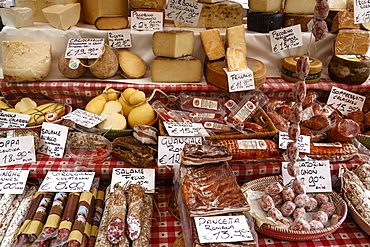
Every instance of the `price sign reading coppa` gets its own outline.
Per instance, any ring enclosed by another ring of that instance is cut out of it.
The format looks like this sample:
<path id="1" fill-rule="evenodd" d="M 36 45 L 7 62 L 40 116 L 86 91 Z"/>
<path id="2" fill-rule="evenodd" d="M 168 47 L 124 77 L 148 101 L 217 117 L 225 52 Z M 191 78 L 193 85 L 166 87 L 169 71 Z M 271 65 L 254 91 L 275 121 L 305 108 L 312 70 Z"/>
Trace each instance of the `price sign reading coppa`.
<path id="1" fill-rule="evenodd" d="M 203 5 L 195 1 L 185 0 L 169 0 L 167 4 L 166 11 L 166 18 L 175 21 L 179 22 L 196 26 L 198 23 L 199 18 Z"/>
<path id="2" fill-rule="evenodd" d="M 0 171 L 0 194 L 22 194 L 24 190 L 27 180 L 29 174 L 29 170 L 2 170 L 4 171 Z"/>
<path id="3" fill-rule="evenodd" d="M 49 171 L 46 176 L 41 185 L 38 191 L 47 192 L 80 192 L 89 191 L 93 181 L 96 172 L 57 172 Z"/>
<path id="4" fill-rule="evenodd" d="M 301 30 L 301 29 L 300 25 L 294 25 L 296 26 L 292 26 L 281 29 L 275 30 L 269 32 L 272 50 L 273 53 L 276 53 L 285 50 L 291 49 L 297 47 L 299 47 L 303 45 Z"/>
<path id="5" fill-rule="evenodd" d="M 34 136 L 20 136 L 22 137 L 4 138 L 0 138 L 0 162 L 1 166 L 21 164 L 27 163 L 36 162 L 34 142 Z"/>
<path id="6" fill-rule="evenodd" d="M 330 106 L 340 111 L 342 114 L 347 115 L 352 112 L 359 110 L 362 110 L 366 97 L 346 90 L 335 87 L 332 87 L 327 103 Z"/>
<path id="7" fill-rule="evenodd" d="M 65 54 L 65 58 L 91 59 L 95 59 L 100 57 L 104 50 L 104 38 L 75 38 L 73 39 L 69 39 Z"/>
<path id="8" fill-rule="evenodd" d="M 154 193 L 155 185 L 155 169 L 133 168 L 114 168 L 112 174 L 111 184 L 114 185 L 118 183 L 126 189 L 127 189 L 130 184 L 137 184 L 145 188 L 147 193 Z M 111 186 L 111 192 L 115 191 L 114 190 L 114 186 Z"/>
<path id="9" fill-rule="evenodd" d="M 252 241 L 253 239 L 249 226 L 244 215 L 240 215 L 238 216 L 221 216 L 199 217 L 194 217 L 195 222 L 199 238 L 200 243 L 212 243 L 231 242 L 248 241 Z"/>

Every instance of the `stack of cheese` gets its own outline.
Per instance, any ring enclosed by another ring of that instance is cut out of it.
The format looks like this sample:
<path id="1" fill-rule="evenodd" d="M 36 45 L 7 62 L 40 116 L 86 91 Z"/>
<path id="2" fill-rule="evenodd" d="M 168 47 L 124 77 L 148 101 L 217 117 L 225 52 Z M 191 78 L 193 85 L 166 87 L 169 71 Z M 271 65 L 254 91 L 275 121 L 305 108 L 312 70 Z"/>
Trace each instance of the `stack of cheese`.
<path id="1" fill-rule="evenodd" d="M 197 0 L 198 3 L 202 4 L 202 8 L 197 25 L 192 25 L 174 21 L 175 26 L 180 27 L 188 27 L 211 28 L 225 28 L 240 25 L 243 23 L 243 12 L 244 14 L 243 6 L 239 3 L 235 1 L 213 0 Z"/>
<path id="2" fill-rule="evenodd" d="M 280 10 L 282 6 L 282 0 L 249 0 L 249 9 L 247 17 L 248 25 L 247 23 L 248 30 L 264 33 L 281 28 L 283 23 L 283 14 Z"/>
<path id="3" fill-rule="evenodd" d="M 197 82 L 201 81 L 202 75 L 202 65 L 200 59 L 192 55 L 194 48 L 194 32 L 186 30 L 163 30 L 161 31 L 157 31 L 153 33 L 152 42 L 152 49 L 156 59 L 152 60 L 150 71 L 152 82 Z"/>
<path id="4" fill-rule="evenodd" d="M 264 84 L 266 77 L 266 68 L 263 63 L 255 59 L 249 58 L 246 56 L 247 50 L 245 35 L 245 30 L 243 25 L 232 27 L 226 29 L 226 48 L 219 29 L 210 29 L 200 32 L 200 36 L 202 41 L 203 47 L 207 57 L 205 72 L 205 79 L 211 84 L 224 89 L 228 89 L 228 81 L 226 73 L 223 68 L 227 68 L 230 71 L 241 71 L 249 68 L 253 71 L 255 87 L 258 88 Z"/>
<path id="5" fill-rule="evenodd" d="M 332 31 L 337 33 L 334 45 L 334 54 L 328 66 L 329 76 L 334 81 L 346 84 L 357 85 L 364 83 L 368 78 L 370 74 L 370 50 L 370 32 L 365 30 L 360 30 L 360 24 L 354 24 L 354 13 L 349 10 L 342 10 L 333 18 Z"/>

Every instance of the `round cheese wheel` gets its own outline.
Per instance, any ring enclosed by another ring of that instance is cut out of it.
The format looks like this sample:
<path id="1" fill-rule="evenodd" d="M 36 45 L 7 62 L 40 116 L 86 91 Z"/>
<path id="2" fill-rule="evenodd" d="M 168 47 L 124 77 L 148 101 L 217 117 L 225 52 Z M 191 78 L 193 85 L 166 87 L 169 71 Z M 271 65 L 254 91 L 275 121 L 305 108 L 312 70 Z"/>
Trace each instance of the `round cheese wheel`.
<path id="1" fill-rule="evenodd" d="M 247 29 L 251 31 L 254 31 L 262 33 L 267 33 L 270 31 L 278 29 L 282 27 L 283 23 L 283 13 L 279 11 L 275 12 L 256 12 L 248 11 L 247 16 Z"/>
<path id="2" fill-rule="evenodd" d="M 370 57 L 366 56 L 358 55 L 334 55 L 329 63 L 328 67 L 329 77 L 334 81 L 345 84 L 354 85 L 359 85 L 365 82 L 368 78 L 370 74 Z"/>
<path id="3" fill-rule="evenodd" d="M 227 66 L 225 60 L 221 59 L 222 60 L 210 61 L 206 61 L 205 72 L 205 77 L 208 82 L 213 85 L 219 87 L 223 89 L 228 89 L 228 81 L 226 72 L 224 70 Z M 247 67 L 253 71 L 254 78 L 255 88 L 259 88 L 265 83 L 266 79 L 266 67 L 264 63 L 258 60 L 251 58 L 247 58 Z"/>
<path id="4" fill-rule="evenodd" d="M 290 56 L 285 58 L 284 59 L 282 65 L 281 73 L 281 77 L 286 80 L 290 82 L 296 82 L 300 80 L 296 75 L 295 71 L 296 69 L 297 60 L 298 60 L 300 56 Z M 310 57 L 310 70 L 308 75 L 306 79 L 306 83 L 316 83 L 320 80 L 321 76 L 322 68 L 322 62 L 316 58 Z"/>
<path id="5" fill-rule="evenodd" d="M 308 31 L 308 24 L 314 17 L 314 15 L 306 14 L 295 14 L 285 13 L 284 16 L 283 23 L 283 27 L 287 27 L 296 25 L 300 24 L 301 28 L 301 31 L 304 32 Z"/>

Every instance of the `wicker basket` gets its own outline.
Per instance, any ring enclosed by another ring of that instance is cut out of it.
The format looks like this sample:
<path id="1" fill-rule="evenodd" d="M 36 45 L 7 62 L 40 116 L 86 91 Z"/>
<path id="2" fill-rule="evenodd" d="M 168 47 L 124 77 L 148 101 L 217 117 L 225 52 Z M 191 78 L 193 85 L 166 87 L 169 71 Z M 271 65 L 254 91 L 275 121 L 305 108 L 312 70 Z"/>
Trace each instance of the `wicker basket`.
<path id="1" fill-rule="evenodd" d="M 368 135 L 360 134 L 359 133 L 356 137 L 357 140 L 362 143 L 365 147 L 370 148 L 370 136 Z"/>
<path id="2" fill-rule="evenodd" d="M 351 215 L 351 216 L 361 229 L 369 235 L 370 235 L 370 226 L 369 222 L 366 221 L 357 211 L 351 202 L 347 197 L 345 193 L 344 194 L 344 198 L 347 203 L 348 207 L 349 214 Z"/>
<path id="3" fill-rule="evenodd" d="M 335 211 L 340 217 L 339 221 L 335 224 L 329 227 L 327 227 L 321 230 L 311 231 L 296 231 L 279 228 L 267 224 L 263 224 L 259 227 L 255 224 L 256 231 L 265 235 L 271 237 L 278 239 L 290 241 L 308 241 L 321 238 L 329 235 L 334 232 L 338 229 L 345 219 L 347 215 L 347 204 L 337 193 L 333 192 L 328 195 L 337 210 Z M 281 176 L 270 176 L 251 181 L 241 186 L 242 190 L 244 194 L 248 189 L 256 191 L 263 191 L 267 185 L 273 182 L 279 181 L 281 184 L 283 180 Z"/>

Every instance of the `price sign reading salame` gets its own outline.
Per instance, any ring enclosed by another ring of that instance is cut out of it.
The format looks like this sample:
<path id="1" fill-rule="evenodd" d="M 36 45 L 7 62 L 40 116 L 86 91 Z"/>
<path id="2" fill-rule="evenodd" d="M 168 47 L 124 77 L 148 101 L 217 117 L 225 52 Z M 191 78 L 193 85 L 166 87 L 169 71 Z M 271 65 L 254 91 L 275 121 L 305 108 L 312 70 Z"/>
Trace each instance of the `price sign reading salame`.
<path id="1" fill-rule="evenodd" d="M 154 193 L 155 191 L 155 169 L 133 168 L 114 168 L 112 173 L 111 184 L 114 185 L 117 183 L 121 183 L 120 184 L 123 188 L 127 189 L 130 184 L 136 184 L 141 186 L 145 188 L 147 193 Z M 111 193 L 115 190 L 114 186 L 111 186 Z"/>
<path id="2" fill-rule="evenodd" d="M 296 26 L 292 26 L 281 29 L 275 30 L 269 32 L 272 50 L 273 53 L 276 53 L 285 50 L 291 49 L 297 47 L 299 47 L 303 45 L 301 30 L 301 29 L 300 25 L 294 25 Z"/>
<path id="3" fill-rule="evenodd" d="M 65 54 L 65 58 L 91 59 L 95 59 L 100 57 L 104 50 L 104 38 L 76 38 L 72 39 L 69 39 L 67 47 Z"/>
<path id="4" fill-rule="evenodd" d="M 55 157 L 62 158 L 64 153 L 67 137 L 68 131 L 68 127 L 62 125 L 58 125 L 51 123 L 43 122 L 42 127 L 40 135 L 40 142 L 38 150 L 39 152 L 50 155 Z"/>
<path id="5" fill-rule="evenodd" d="M 55 172 L 49 171 L 45 178 L 40 186 L 39 191 L 44 192 L 82 192 L 89 191 L 91 187 L 95 174 L 95 172 Z"/>
<path id="6" fill-rule="evenodd" d="M 185 0 L 169 0 L 167 4 L 166 11 L 166 18 L 175 21 L 179 22 L 196 26 L 198 23 L 199 18 L 203 5 L 195 1 Z"/>
<path id="7" fill-rule="evenodd" d="M 34 142 L 34 136 L 20 136 L 22 137 L 4 138 L 0 138 L 0 162 L 1 166 L 21 164 L 27 163 L 36 162 Z"/>

